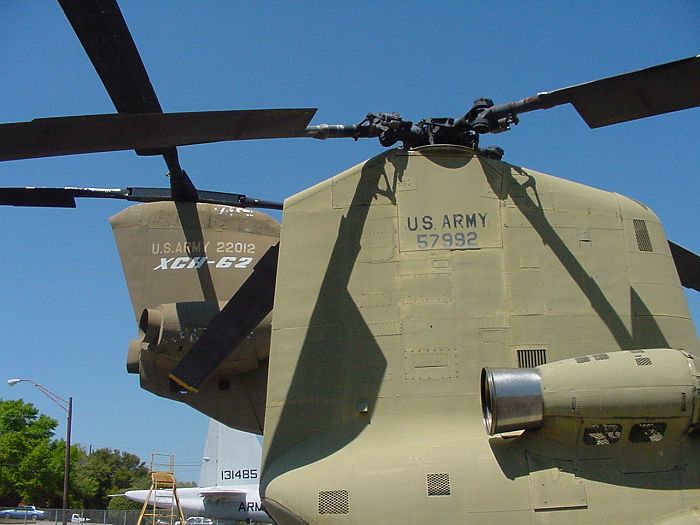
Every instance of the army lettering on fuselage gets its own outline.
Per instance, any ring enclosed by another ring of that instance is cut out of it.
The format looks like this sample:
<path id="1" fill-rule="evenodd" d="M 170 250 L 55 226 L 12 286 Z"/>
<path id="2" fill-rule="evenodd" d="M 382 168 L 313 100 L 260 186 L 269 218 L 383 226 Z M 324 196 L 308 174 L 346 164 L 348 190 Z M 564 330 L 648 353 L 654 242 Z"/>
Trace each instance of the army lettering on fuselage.
<path id="1" fill-rule="evenodd" d="M 473 213 L 469 214 L 455 213 L 448 214 L 446 213 L 441 216 L 425 215 L 421 217 L 417 216 L 410 216 L 406 217 L 407 225 L 409 231 L 455 230 L 473 229 L 478 227 L 485 228 L 487 224 L 487 213 Z"/>
<path id="2" fill-rule="evenodd" d="M 151 242 L 151 253 L 154 255 L 177 255 L 202 256 L 214 251 L 217 253 L 234 254 L 255 254 L 256 250 L 256 244 L 251 242 L 229 241 L 219 241 L 215 242 L 205 241 L 183 241 L 171 242 L 167 241 L 161 242 Z"/>
<path id="3" fill-rule="evenodd" d="M 157 256 L 152 267 L 153 271 L 170 270 L 197 270 L 205 266 L 209 266 L 219 269 L 245 269 L 254 266 L 253 262 L 256 251 L 256 244 L 251 242 L 233 241 L 157 241 L 151 243 L 151 253 Z"/>
<path id="4" fill-rule="evenodd" d="M 210 259 L 206 256 L 191 257 L 185 256 L 180 257 L 161 257 L 159 263 L 153 267 L 153 271 L 168 270 L 200 269 L 206 265 L 210 265 L 218 269 L 243 269 L 248 268 L 253 260 L 253 257 L 244 257 L 226 256 L 215 259 Z"/>
<path id="5" fill-rule="evenodd" d="M 238 512 L 259 512 L 264 511 L 263 505 L 259 502 L 240 502 Z"/>
<path id="6" fill-rule="evenodd" d="M 485 230 L 489 225 L 489 214 L 485 212 L 476 212 L 472 213 L 449 213 L 414 215 L 409 215 L 403 218 L 405 222 L 402 226 L 404 241 L 408 240 L 409 249 L 427 250 L 438 249 L 471 249 L 479 247 L 479 240 L 480 230 Z"/>

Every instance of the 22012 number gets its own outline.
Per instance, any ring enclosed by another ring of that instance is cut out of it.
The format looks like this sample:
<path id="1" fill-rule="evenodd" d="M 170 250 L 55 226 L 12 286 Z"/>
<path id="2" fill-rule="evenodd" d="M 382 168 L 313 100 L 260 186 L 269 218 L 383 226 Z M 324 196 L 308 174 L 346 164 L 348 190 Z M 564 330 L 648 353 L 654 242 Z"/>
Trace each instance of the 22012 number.
<path id="1" fill-rule="evenodd" d="M 440 234 L 434 233 L 417 235 L 417 245 L 419 249 L 442 248 L 447 248 L 478 247 L 477 240 L 477 232 L 461 232 L 455 233 L 447 232 Z"/>

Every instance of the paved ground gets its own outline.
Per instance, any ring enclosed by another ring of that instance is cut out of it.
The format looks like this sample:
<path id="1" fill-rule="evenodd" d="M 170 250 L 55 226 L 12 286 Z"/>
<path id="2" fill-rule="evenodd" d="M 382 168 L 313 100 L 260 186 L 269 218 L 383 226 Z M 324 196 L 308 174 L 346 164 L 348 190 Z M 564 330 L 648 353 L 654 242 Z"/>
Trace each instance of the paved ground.
<path id="1" fill-rule="evenodd" d="M 53 520 L 47 521 L 49 520 L 40 520 L 34 521 L 34 520 L 14 519 L 0 519 L 0 524 L 7 525 L 24 525 L 25 523 L 28 525 L 52 525 L 55 523 Z M 61 521 L 59 518 L 59 523 Z"/>
<path id="2" fill-rule="evenodd" d="M 22 525 L 26 524 L 31 525 L 37 524 L 38 525 L 46 525 L 54 521 L 41 521 L 37 520 L 37 521 L 26 519 L 28 520 L 20 519 L 2 518 L 4 519 L 0 519 L 0 524 L 15 525 Z"/>
<path id="3" fill-rule="evenodd" d="M 62 525 L 60 511 L 56 519 L 42 520 L 32 521 L 34 520 L 14 519 L 0 519 L 0 525 Z M 113 525 L 111 524 L 103 524 L 102 520 L 103 518 L 96 520 L 89 520 L 83 524 L 73 523 L 69 520 L 71 515 L 69 512 L 68 519 L 68 525 Z M 135 519 L 132 520 L 126 520 L 131 524 Z M 100 515 L 103 511 L 99 511 Z"/>

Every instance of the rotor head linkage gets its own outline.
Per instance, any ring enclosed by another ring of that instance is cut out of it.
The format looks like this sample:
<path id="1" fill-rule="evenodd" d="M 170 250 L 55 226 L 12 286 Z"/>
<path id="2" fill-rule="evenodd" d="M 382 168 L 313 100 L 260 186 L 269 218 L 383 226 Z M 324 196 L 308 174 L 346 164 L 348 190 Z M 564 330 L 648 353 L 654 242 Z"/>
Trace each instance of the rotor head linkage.
<path id="1" fill-rule="evenodd" d="M 439 142 L 433 142 L 433 128 L 449 127 L 454 119 L 434 119 L 430 121 L 421 121 L 415 124 L 411 121 L 404 120 L 399 113 L 368 113 L 363 121 L 354 125 L 333 125 L 323 124 L 315 126 L 310 126 L 305 129 L 302 136 L 324 140 L 330 138 L 352 138 L 356 140 L 360 138 L 378 138 L 381 145 L 385 147 L 390 147 L 400 141 L 404 147 L 416 147 Z"/>
<path id="2" fill-rule="evenodd" d="M 378 136 L 381 145 L 388 147 L 400 141 L 409 148 L 433 144 L 451 144 L 477 148 L 480 134 L 505 132 L 519 122 L 519 114 L 571 103 L 591 129 L 618 123 L 700 106 L 700 90 L 696 89 L 700 81 L 700 55 L 636 71 L 538 94 L 516 101 L 495 105 L 491 99 L 481 98 L 475 100 L 471 109 L 458 119 L 448 118 L 424 119 L 416 123 L 404 121 L 399 113 L 369 113 L 363 121 L 356 125 L 321 125 L 307 127 L 301 135 L 319 139 L 349 137 L 354 139 Z"/>

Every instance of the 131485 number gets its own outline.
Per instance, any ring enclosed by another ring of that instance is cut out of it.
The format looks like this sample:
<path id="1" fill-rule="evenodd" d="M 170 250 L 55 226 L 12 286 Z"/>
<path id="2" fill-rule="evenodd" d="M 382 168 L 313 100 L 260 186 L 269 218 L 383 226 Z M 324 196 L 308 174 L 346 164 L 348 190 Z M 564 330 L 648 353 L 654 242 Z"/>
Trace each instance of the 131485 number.
<path id="1" fill-rule="evenodd" d="M 244 479 L 258 479 L 258 469 L 236 469 L 234 470 L 221 470 L 221 480 Z"/>

